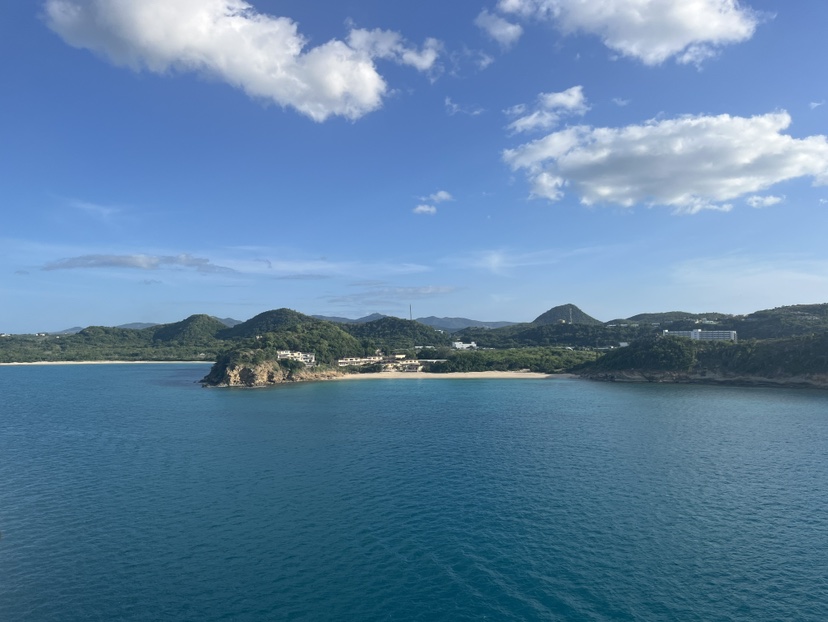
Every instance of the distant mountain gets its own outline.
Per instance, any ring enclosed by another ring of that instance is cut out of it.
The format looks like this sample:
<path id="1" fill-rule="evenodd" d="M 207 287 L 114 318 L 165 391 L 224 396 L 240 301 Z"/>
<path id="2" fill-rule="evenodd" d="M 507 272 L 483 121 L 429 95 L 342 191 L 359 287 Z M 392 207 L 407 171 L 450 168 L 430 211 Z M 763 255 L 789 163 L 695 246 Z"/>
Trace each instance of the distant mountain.
<path id="1" fill-rule="evenodd" d="M 442 317 L 428 316 L 430 317 L 417 318 L 416 321 L 434 328 L 451 332 L 460 330 L 471 327 L 495 329 L 513 325 L 516 323 L 503 321 L 493 322 L 478 321 L 466 318 L 456 317 Z"/>
<path id="2" fill-rule="evenodd" d="M 154 341 L 169 342 L 175 342 L 191 344 L 212 342 L 216 339 L 219 332 L 227 329 L 227 326 L 218 319 L 205 314 L 197 314 L 189 317 L 179 322 L 150 327 L 144 330 L 151 330 Z"/>
<path id="3" fill-rule="evenodd" d="M 53 335 L 65 335 L 76 334 L 83 330 L 83 327 L 78 326 L 70 328 L 60 331 L 54 331 L 47 334 Z"/>
<path id="4" fill-rule="evenodd" d="M 653 313 L 643 313 L 627 318 L 628 322 L 659 324 L 665 324 L 682 321 L 702 321 L 704 320 L 713 321 L 733 317 L 726 314 L 713 312 L 707 313 L 693 313 L 677 311 Z M 616 320 L 611 323 L 616 323 L 623 320 Z"/>
<path id="5" fill-rule="evenodd" d="M 312 315 L 313 318 L 330 322 L 344 324 L 360 324 L 375 321 L 389 316 L 377 313 L 375 313 L 356 319 L 351 319 L 342 317 L 334 316 Z"/>
<path id="6" fill-rule="evenodd" d="M 451 337 L 431 327 L 416 321 L 387 316 L 371 322 L 344 324 L 341 328 L 363 342 L 369 348 L 379 348 L 386 351 L 412 348 L 416 345 L 423 346 L 449 346 Z"/>
<path id="7" fill-rule="evenodd" d="M 232 327 L 242 323 L 242 321 L 231 318 L 214 318 L 216 319 L 227 327 Z"/>
<path id="8" fill-rule="evenodd" d="M 553 308 L 542 314 L 533 321 L 532 324 L 538 326 L 554 324 L 576 324 L 596 326 L 603 326 L 604 323 L 586 314 L 576 306 L 572 304 L 564 304 Z"/>
<path id="9" fill-rule="evenodd" d="M 136 322 L 134 323 L 129 323 L 113 327 L 116 328 L 134 330 L 141 330 L 160 325 L 156 323 L 146 323 Z"/>

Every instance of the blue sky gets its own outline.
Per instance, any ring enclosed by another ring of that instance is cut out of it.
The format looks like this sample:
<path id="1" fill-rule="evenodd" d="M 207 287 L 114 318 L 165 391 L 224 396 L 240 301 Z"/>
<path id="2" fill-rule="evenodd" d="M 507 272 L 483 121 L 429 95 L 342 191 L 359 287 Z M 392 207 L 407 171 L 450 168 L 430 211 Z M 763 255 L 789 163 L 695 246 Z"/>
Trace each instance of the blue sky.
<path id="1" fill-rule="evenodd" d="M 140 321 L 173 322 L 198 312 L 244 320 L 265 310 L 287 306 L 305 313 L 357 317 L 368 314 L 461 316 L 484 320 L 528 321 L 554 305 L 571 302 L 603 321 L 644 312 L 676 310 L 744 313 L 779 305 L 828 301 L 828 82 L 826 78 L 828 3 L 818 0 L 781 3 L 764 0 L 602 0 L 460 0 L 453 2 L 214 0 L 12 0 L 0 6 L 0 201 L 0 332 L 27 332 Z"/>

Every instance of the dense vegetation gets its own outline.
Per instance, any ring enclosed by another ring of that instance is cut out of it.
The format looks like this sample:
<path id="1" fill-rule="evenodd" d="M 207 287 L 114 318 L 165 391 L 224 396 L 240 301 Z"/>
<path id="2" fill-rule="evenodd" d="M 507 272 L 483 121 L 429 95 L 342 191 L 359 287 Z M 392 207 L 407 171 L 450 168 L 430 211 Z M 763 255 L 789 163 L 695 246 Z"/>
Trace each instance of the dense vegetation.
<path id="1" fill-rule="evenodd" d="M 256 362 L 276 359 L 277 350 L 312 352 L 321 364 L 332 364 L 340 357 L 373 355 L 378 349 L 386 353 L 404 352 L 410 357 L 443 360 L 426 365 L 431 372 L 529 369 L 546 372 L 566 370 L 583 363 L 584 373 L 606 373 L 623 370 L 649 370 L 671 372 L 695 372 L 707 370 L 722 373 L 772 376 L 828 372 L 828 304 L 786 306 L 737 317 L 711 313 L 703 316 L 679 312 L 644 314 L 602 325 L 570 304 L 557 307 L 540 316 L 536 322 L 489 329 L 472 326 L 451 335 L 418 322 L 389 317 L 357 323 L 337 324 L 283 308 L 266 312 L 230 328 L 220 319 L 198 314 L 176 323 L 134 329 L 93 326 L 80 330 L 77 334 L 0 336 L 0 362 L 108 360 L 232 360 Z M 662 330 L 737 330 L 740 343 L 704 342 L 661 336 Z M 451 340 L 474 341 L 485 351 L 459 352 L 449 349 Z M 608 350 L 601 359 L 594 350 Z M 418 353 L 413 346 L 427 347 Z"/>
<path id="2" fill-rule="evenodd" d="M 364 323 L 342 325 L 342 329 L 361 341 L 367 348 L 381 349 L 387 352 L 411 349 L 417 346 L 446 346 L 451 344 L 451 336 L 419 322 L 392 317 L 384 317 L 375 321 Z"/>
<path id="3" fill-rule="evenodd" d="M 614 350 L 597 360 L 583 365 L 578 370 L 588 374 L 627 371 L 660 371 L 721 373 L 727 375 L 760 376 L 769 378 L 828 373 L 828 331 L 820 334 L 765 340 L 748 340 L 737 343 L 696 341 L 679 337 L 658 337 L 640 340 L 627 347 Z"/>
<path id="4" fill-rule="evenodd" d="M 470 351 L 451 351 L 444 361 L 424 364 L 424 371 L 439 373 L 483 371 L 516 371 L 525 370 L 542 373 L 557 373 L 565 371 L 585 362 L 594 360 L 598 356 L 595 352 L 570 350 L 563 348 L 521 348 L 517 349 Z M 420 353 L 421 358 L 429 357 L 428 351 Z"/>

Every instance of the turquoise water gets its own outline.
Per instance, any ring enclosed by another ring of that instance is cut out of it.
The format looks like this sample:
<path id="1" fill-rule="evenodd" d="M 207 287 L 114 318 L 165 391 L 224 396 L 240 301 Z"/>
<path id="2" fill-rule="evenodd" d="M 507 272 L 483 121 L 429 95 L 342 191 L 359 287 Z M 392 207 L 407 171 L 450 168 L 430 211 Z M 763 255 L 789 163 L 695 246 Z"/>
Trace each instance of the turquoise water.
<path id="1" fill-rule="evenodd" d="M 12 620 L 828 620 L 828 392 L 679 386 L 601 384 L 575 380 L 367 380 L 305 384 L 262 390 L 206 390 L 192 383 L 207 371 L 204 365 L 0 367 L 0 620 Z"/>

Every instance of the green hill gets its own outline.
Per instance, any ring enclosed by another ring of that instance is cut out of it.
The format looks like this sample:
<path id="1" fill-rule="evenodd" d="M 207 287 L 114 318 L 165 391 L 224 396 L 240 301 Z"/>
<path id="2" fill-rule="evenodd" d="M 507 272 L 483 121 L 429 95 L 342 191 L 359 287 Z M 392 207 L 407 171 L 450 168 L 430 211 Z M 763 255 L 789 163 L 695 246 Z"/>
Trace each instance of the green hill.
<path id="1" fill-rule="evenodd" d="M 572 304 L 565 304 L 552 308 L 539 316 L 531 323 L 535 325 L 564 324 L 577 324 L 599 326 L 604 323 L 586 314 L 576 306 Z"/>
<path id="2" fill-rule="evenodd" d="M 448 346 L 451 342 L 450 336 L 431 327 L 415 321 L 386 316 L 380 319 L 366 323 L 342 325 L 343 329 L 358 339 L 362 341 L 367 350 L 379 348 L 387 352 L 395 350 L 410 349 L 416 345 L 423 346 Z"/>
<path id="3" fill-rule="evenodd" d="M 204 314 L 191 316 L 179 322 L 155 326 L 148 329 L 155 341 L 164 342 L 175 342 L 189 344 L 211 343 L 215 341 L 219 332 L 228 328 L 220 320 Z"/>
<path id="4" fill-rule="evenodd" d="M 271 332 L 276 332 L 291 329 L 301 325 L 316 325 L 325 322 L 286 308 L 275 309 L 261 313 L 248 320 L 229 328 L 224 329 L 219 335 L 221 339 L 255 338 L 256 336 Z"/>

